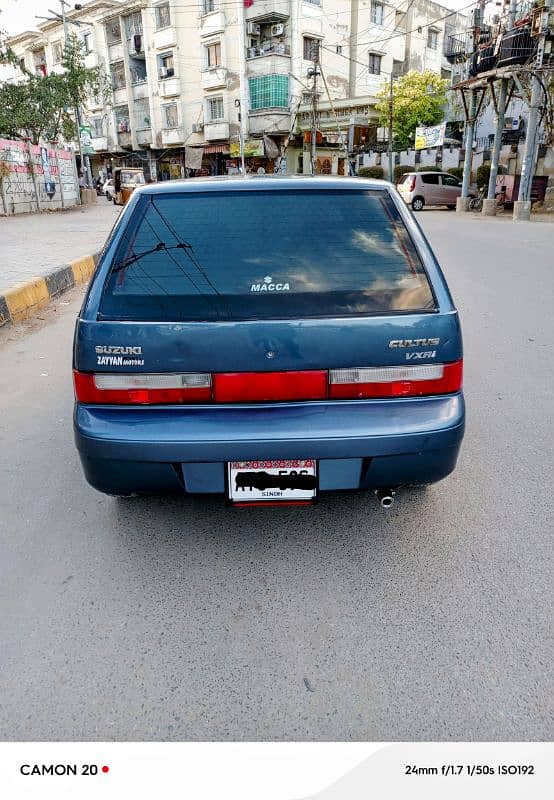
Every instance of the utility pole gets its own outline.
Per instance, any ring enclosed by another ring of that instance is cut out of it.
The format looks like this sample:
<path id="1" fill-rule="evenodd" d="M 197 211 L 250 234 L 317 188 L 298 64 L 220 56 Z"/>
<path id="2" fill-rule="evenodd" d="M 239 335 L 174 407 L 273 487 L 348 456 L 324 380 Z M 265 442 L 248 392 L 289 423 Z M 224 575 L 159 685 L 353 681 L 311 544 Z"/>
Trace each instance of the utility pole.
<path id="1" fill-rule="evenodd" d="M 84 154 L 81 142 L 81 115 L 78 102 L 74 109 L 75 117 L 77 128 L 77 138 L 76 136 L 77 147 L 81 161 L 81 167 L 84 168 L 88 185 L 92 187 L 92 174 L 90 164 L 90 159 L 88 154 Z M 67 48 L 69 40 L 69 34 L 68 23 L 65 12 L 65 6 L 69 4 L 64 0 L 60 0 L 62 24 L 63 24 L 64 38 L 65 47 Z"/>
<path id="2" fill-rule="evenodd" d="M 312 96 L 312 118 L 311 141 L 311 174 L 316 175 L 317 149 L 318 112 L 317 79 L 319 72 L 318 66 L 319 64 L 319 41 L 313 46 L 312 55 L 313 67 L 308 70 L 308 77 L 313 77 Z"/>
<path id="3" fill-rule="evenodd" d="M 388 138 L 388 179 L 391 183 L 393 180 L 393 74 L 391 70 L 390 80 L 389 101 Z"/>
<path id="4" fill-rule="evenodd" d="M 468 211 L 469 203 L 469 197 L 468 199 L 473 153 L 473 145 L 474 131 L 477 113 L 477 90 L 472 87 L 470 97 L 470 102 L 469 111 L 466 107 L 464 98 L 464 106 L 466 114 L 465 135 L 465 153 L 463 169 L 462 186 L 461 196 L 457 198 L 456 210 L 459 214 Z M 473 41 L 473 49 L 476 50 L 478 45 L 478 35 L 481 29 L 483 20 L 484 12 L 487 0 L 478 0 L 479 16 L 475 15 L 473 19 L 472 37 Z"/>
<path id="5" fill-rule="evenodd" d="M 544 97 L 543 81 L 538 73 L 542 70 L 546 39 L 548 31 L 546 25 L 539 33 L 536 53 L 533 66 L 535 71 L 532 78 L 528 120 L 518 196 L 518 200 L 514 203 L 513 216 L 514 221 L 529 220 L 531 211 L 531 199 L 532 183 L 537 161 L 539 124 L 539 113 L 542 103 L 547 101 Z M 546 20 L 548 20 L 548 14 L 553 4 L 553 0 L 545 0 Z"/>
<path id="6" fill-rule="evenodd" d="M 496 186 L 499 164 L 499 159 L 502 146 L 502 136 L 504 129 L 509 80 L 503 77 L 500 81 L 499 92 L 496 101 L 496 115 L 497 113 L 493 150 L 491 160 L 491 167 L 487 194 L 487 198 L 483 200 L 482 214 L 485 216 L 492 216 L 496 215 Z M 517 8 L 517 0 L 511 0 L 508 18 L 508 29 L 511 30 L 514 25 Z M 494 82 L 491 86 L 491 92 L 494 92 Z"/>
<path id="7" fill-rule="evenodd" d="M 239 32 L 239 85 L 240 99 L 238 105 L 235 100 L 235 105 L 238 109 L 241 167 L 242 175 L 246 174 L 244 150 L 245 130 L 245 116 L 248 112 L 248 99 L 246 93 L 246 62 L 245 39 L 245 29 L 244 0 L 237 0 L 237 12 Z"/>
<path id="8" fill-rule="evenodd" d="M 234 102 L 235 106 L 238 110 L 239 134 L 240 159 L 241 161 L 241 174 L 244 175 L 246 174 L 245 163 L 244 144 L 244 140 L 242 122 L 241 104 L 241 100 L 237 98 Z"/>
<path id="9" fill-rule="evenodd" d="M 356 95 L 356 80 L 358 64 L 357 65 L 358 34 L 359 0 L 351 0 L 350 5 L 350 27 L 349 50 L 349 96 L 353 99 Z"/>
<path id="10" fill-rule="evenodd" d="M 543 81 L 537 73 L 542 69 L 547 31 L 543 29 L 538 38 L 536 55 L 533 66 L 535 71 L 532 78 L 531 87 L 531 94 L 524 151 L 518 195 L 518 200 L 514 203 L 513 216 L 513 221 L 529 220 L 531 211 L 531 198 L 532 182 L 536 166 L 538 147 L 539 121 L 539 111 L 542 104 L 546 100 L 543 96 Z M 545 7 L 547 11 L 552 7 L 553 0 L 546 0 Z"/>

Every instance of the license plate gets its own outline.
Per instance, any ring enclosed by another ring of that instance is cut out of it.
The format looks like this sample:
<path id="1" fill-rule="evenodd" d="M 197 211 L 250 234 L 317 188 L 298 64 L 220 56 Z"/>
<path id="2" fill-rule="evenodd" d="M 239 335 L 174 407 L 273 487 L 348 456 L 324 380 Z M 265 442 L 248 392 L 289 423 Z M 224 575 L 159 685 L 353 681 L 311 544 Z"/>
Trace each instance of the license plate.
<path id="1" fill-rule="evenodd" d="M 229 462 L 228 467 L 228 490 L 230 500 L 236 503 L 261 502 L 276 502 L 313 501 L 316 495 L 317 483 L 316 461 L 312 459 L 298 460 L 269 460 Z"/>

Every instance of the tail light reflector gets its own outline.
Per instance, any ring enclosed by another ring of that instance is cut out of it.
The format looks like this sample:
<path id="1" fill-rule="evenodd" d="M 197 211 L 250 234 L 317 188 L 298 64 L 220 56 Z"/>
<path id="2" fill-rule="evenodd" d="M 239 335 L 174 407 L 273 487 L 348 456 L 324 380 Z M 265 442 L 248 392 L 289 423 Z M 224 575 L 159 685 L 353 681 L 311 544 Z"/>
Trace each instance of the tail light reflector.
<path id="1" fill-rule="evenodd" d="M 75 394 L 78 400 L 83 403 L 120 404 L 154 404 L 210 402 L 212 397 L 211 378 L 210 373 L 152 374 L 110 374 L 106 373 L 92 374 L 74 371 Z"/>
<path id="2" fill-rule="evenodd" d="M 328 374 L 326 370 L 311 370 L 307 371 L 296 371 L 261 373 L 223 373 L 214 375 L 214 402 L 260 402 L 325 399 L 328 395 Z"/>
<path id="3" fill-rule="evenodd" d="M 414 191 L 416 183 L 416 179 L 415 176 L 413 176 L 409 179 L 410 181 L 409 190 L 410 192 Z"/>
<path id="4" fill-rule="evenodd" d="M 329 371 L 329 398 L 334 399 L 351 399 L 389 397 L 421 396 L 457 392 L 462 384 L 463 360 L 449 364 L 441 364 L 372 368 L 348 369 L 338 369 Z"/>

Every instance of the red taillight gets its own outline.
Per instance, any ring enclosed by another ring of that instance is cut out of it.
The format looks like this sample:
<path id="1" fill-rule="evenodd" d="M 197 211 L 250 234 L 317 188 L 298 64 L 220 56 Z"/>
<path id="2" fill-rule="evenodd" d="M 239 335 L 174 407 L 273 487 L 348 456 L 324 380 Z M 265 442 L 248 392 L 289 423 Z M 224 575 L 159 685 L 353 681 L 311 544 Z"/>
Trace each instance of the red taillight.
<path id="1" fill-rule="evenodd" d="M 78 401 L 91 404 L 161 404 L 210 402 L 212 397 L 211 378 L 210 373 L 152 374 L 115 374 L 107 373 L 91 374 L 74 371 L 75 394 Z"/>
<path id="2" fill-rule="evenodd" d="M 461 390 L 463 360 L 448 364 L 432 364 L 403 366 L 317 370 L 258 373 L 221 373 L 212 375 L 208 373 L 154 374 L 101 373 L 93 374 L 74 371 L 75 394 L 78 401 L 87 404 L 114 404 L 137 405 L 202 403 L 234 403 L 291 401 L 333 399 L 351 399 L 424 396 L 451 393 Z"/>
<path id="3" fill-rule="evenodd" d="M 409 189 L 410 192 L 414 191 L 416 183 L 416 179 L 415 176 L 413 176 L 408 180 L 410 180 Z"/>
<path id="4" fill-rule="evenodd" d="M 462 385 L 463 360 L 448 364 L 439 364 L 415 366 L 331 370 L 329 374 L 329 397 L 333 399 L 349 399 L 423 396 L 452 393 L 460 390 Z"/>
<path id="5" fill-rule="evenodd" d="M 262 373 L 223 373 L 214 375 L 214 401 L 223 403 L 234 402 L 260 402 L 325 399 L 327 395 L 328 372 L 324 370 L 310 370 L 308 371 L 297 371 Z"/>

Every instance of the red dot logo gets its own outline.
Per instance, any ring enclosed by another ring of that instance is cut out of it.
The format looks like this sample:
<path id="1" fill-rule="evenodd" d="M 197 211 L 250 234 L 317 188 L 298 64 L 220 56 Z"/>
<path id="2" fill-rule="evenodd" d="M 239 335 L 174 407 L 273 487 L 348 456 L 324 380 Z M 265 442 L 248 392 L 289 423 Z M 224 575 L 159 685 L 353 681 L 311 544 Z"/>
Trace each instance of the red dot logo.
<path id="1" fill-rule="evenodd" d="M 102 766 L 102 772 L 104 773 L 108 773 L 109 771 L 109 767 L 107 766 Z"/>

